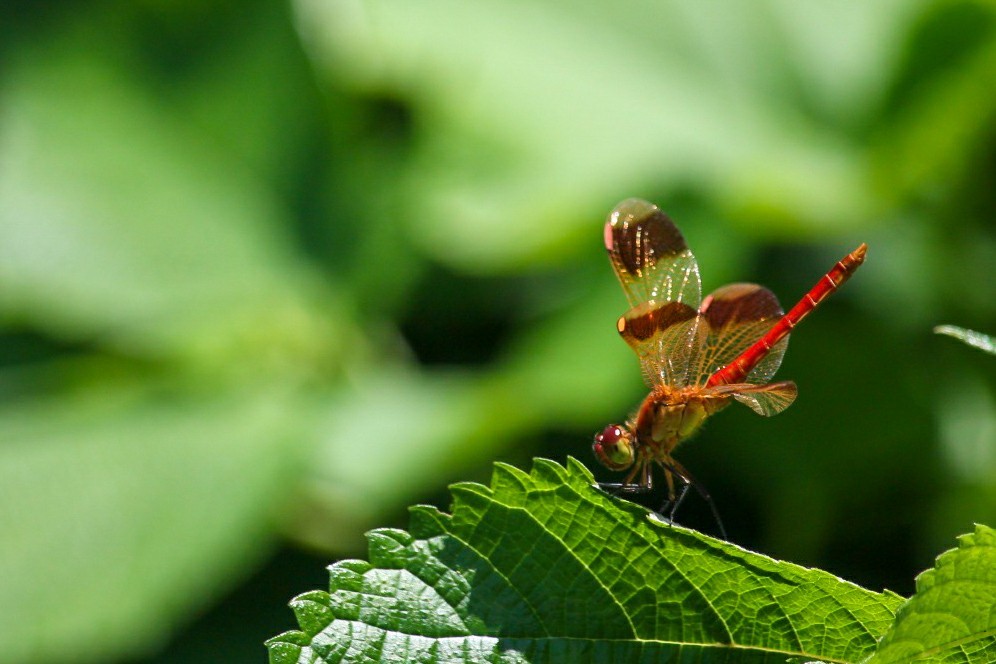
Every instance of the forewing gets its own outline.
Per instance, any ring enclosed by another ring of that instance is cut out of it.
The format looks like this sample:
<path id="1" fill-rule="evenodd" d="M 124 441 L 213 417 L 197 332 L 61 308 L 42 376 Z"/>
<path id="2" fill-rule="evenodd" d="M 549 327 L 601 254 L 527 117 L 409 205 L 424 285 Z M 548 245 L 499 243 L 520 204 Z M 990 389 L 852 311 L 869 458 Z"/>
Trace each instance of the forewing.
<path id="1" fill-rule="evenodd" d="M 763 416 L 771 416 L 781 412 L 790 406 L 794 401 L 797 395 L 797 385 L 791 381 L 782 381 L 764 385 L 742 384 L 723 385 L 709 390 L 709 394 L 728 394 L 738 401 L 748 406 L 757 413 Z"/>
<path id="2" fill-rule="evenodd" d="M 688 384 L 689 368 L 697 363 L 697 358 L 705 338 L 701 331 L 705 328 L 701 324 L 702 318 L 695 309 L 681 302 L 665 302 L 649 301 L 632 308 L 617 321 L 617 329 L 621 336 L 633 349 L 639 358 L 644 379 L 651 387 L 662 384 L 680 387 Z"/>
<path id="3" fill-rule="evenodd" d="M 674 302 L 686 304 L 694 310 L 698 308 L 701 300 L 701 283 L 697 264 L 682 235 L 675 225 L 657 206 L 639 199 L 626 199 L 610 213 L 604 229 L 604 240 L 611 262 L 632 308 L 651 301 L 663 304 Z"/>
<path id="4" fill-rule="evenodd" d="M 689 379 L 689 384 L 704 385 L 711 375 L 735 359 L 738 355 L 763 336 L 782 316 L 783 312 L 776 297 L 770 290 L 756 284 L 736 283 L 721 287 L 705 298 L 699 310 L 704 331 L 705 340 Z M 745 382 L 756 384 L 767 383 L 779 367 L 788 342 L 787 337 L 772 347 L 766 356 L 746 377 Z"/>

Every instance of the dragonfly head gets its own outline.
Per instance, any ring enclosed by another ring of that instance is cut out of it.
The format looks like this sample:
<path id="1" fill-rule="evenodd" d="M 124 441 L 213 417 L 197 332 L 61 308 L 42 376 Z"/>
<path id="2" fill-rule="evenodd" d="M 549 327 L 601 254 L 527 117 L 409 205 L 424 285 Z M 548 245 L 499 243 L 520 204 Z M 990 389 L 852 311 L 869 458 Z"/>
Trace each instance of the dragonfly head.
<path id="1" fill-rule="evenodd" d="M 632 465 L 635 459 L 635 452 L 634 437 L 631 431 L 625 425 L 610 425 L 594 436 L 593 450 L 596 457 L 603 465 L 612 470 L 624 470 Z"/>

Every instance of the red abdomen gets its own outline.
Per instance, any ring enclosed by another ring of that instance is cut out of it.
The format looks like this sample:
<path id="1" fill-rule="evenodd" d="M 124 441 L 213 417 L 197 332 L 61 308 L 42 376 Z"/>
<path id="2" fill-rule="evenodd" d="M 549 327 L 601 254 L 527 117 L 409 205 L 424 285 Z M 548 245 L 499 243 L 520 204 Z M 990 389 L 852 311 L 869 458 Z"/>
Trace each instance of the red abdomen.
<path id="1" fill-rule="evenodd" d="M 843 258 L 787 313 L 761 338 L 728 364 L 713 374 L 706 383 L 707 387 L 742 382 L 754 367 L 765 357 L 772 347 L 790 333 L 792 329 L 820 304 L 825 299 L 844 283 L 863 262 L 867 248 L 866 244 L 861 244 L 858 248 Z"/>

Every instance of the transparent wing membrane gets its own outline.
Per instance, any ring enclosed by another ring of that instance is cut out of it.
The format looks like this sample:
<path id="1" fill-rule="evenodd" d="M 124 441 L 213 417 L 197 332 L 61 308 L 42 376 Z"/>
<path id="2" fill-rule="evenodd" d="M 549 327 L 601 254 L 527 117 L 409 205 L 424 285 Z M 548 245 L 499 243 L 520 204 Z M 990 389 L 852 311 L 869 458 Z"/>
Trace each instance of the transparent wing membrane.
<path id="1" fill-rule="evenodd" d="M 765 416 L 770 416 L 780 413 L 793 403 L 797 395 L 797 385 L 791 381 L 781 381 L 781 382 L 759 385 L 744 383 L 708 388 L 707 392 L 716 395 L 729 395 L 738 401 L 746 405 L 760 415 Z"/>
<path id="2" fill-rule="evenodd" d="M 656 206 L 638 199 L 629 199 L 619 204 L 610 214 L 605 226 L 604 240 L 611 262 L 632 308 L 651 301 L 660 303 L 679 302 L 697 309 L 701 300 L 701 282 L 697 264 L 682 235 L 673 222 Z"/>
<path id="3" fill-rule="evenodd" d="M 702 340 L 700 316 L 694 309 L 682 303 L 672 302 L 661 304 L 655 301 L 650 301 L 633 308 L 618 320 L 617 327 L 619 333 L 637 354 L 645 381 L 652 387 L 660 384 L 683 386 L 687 383 L 689 366 L 694 366 Z"/>
<path id="4" fill-rule="evenodd" d="M 707 332 L 695 365 L 689 372 L 689 384 L 704 385 L 712 374 L 728 364 L 765 334 L 781 317 L 783 313 L 776 296 L 768 289 L 756 284 L 736 283 L 721 287 L 707 297 L 700 308 L 699 314 L 702 319 L 702 326 Z M 787 345 L 787 338 L 772 347 L 767 356 L 745 380 L 750 383 L 765 383 L 772 377 L 779 367 Z"/>

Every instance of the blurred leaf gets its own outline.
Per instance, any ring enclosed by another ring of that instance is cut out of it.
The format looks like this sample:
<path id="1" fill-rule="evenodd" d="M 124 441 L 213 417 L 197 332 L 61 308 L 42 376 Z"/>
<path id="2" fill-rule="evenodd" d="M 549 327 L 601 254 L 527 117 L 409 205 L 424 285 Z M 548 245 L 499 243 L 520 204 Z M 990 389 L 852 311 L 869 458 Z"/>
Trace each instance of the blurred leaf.
<path id="1" fill-rule="evenodd" d="M 873 3 L 829 3 L 778 0 L 773 19 L 782 29 L 780 36 L 787 42 L 786 65 L 793 68 L 806 105 L 832 124 L 848 127 L 862 126 L 875 118 L 890 81 L 894 75 L 893 62 L 909 29 L 931 3 L 927 0 L 886 0 Z M 751 69 L 746 52 L 738 64 L 740 68 Z M 846 48 L 841 48 L 842 40 L 846 40 Z"/>
<path id="2" fill-rule="evenodd" d="M 303 632 L 289 632 L 268 641 L 272 662 L 328 662 L 360 659 L 411 661 L 617 661 L 667 659 L 681 656 L 728 662 L 783 662 L 793 656 L 857 662 L 874 649 L 877 635 L 887 630 L 902 599 L 892 593 L 872 593 L 822 572 L 780 562 L 651 518 L 645 510 L 592 489 L 592 476 L 575 460 L 566 468 L 538 459 L 531 476 L 506 465 L 497 465 L 491 488 L 469 483 L 455 485 L 452 517 L 426 506 L 413 508 L 412 534 L 393 529 L 370 532 L 370 563 L 352 559 L 331 566 L 331 593 L 313 591 L 291 602 Z"/>
<path id="3" fill-rule="evenodd" d="M 0 102 L 0 314 L 56 348 L 66 341 L 73 359 L 65 363 L 29 362 L 4 372 L 0 427 L 0 568 L 0 652 L 12 662 L 65 658 L 90 662 L 145 651 L 168 637 L 196 611 L 240 579 L 271 550 L 279 510 L 297 483 L 297 467 L 317 437 L 314 398 L 306 397 L 302 385 L 331 382 L 344 366 L 362 366 L 368 353 L 343 304 L 298 255 L 288 231 L 291 219 L 274 192 L 265 153 L 250 141 L 234 148 L 200 125 L 168 110 L 151 82 L 136 73 L 126 37 L 108 26 L 116 20 L 98 12 L 76 15 L 5 63 Z"/>
<path id="4" fill-rule="evenodd" d="M 882 639 L 878 649 L 868 664 L 923 662 L 953 663 L 958 662 L 991 662 L 996 648 L 996 531 L 986 526 L 977 525 L 974 533 L 960 536 L 959 547 L 938 556 L 935 567 L 917 577 L 917 593 L 899 608 L 894 625 Z"/>
<path id="5" fill-rule="evenodd" d="M 507 403 L 517 416 L 526 418 L 534 427 L 555 422 L 570 426 L 590 426 L 600 418 L 617 417 L 620 410 L 631 406 L 630 402 L 640 397 L 643 388 L 638 365 L 632 353 L 616 333 L 614 320 L 625 308 L 625 300 L 606 260 L 600 282 L 591 284 L 582 292 L 573 293 L 568 304 L 536 322 L 511 341 L 487 384 L 498 403 Z"/>
<path id="6" fill-rule="evenodd" d="M 246 174 L 287 186 L 286 180 L 311 176 L 298 160 L 313 158 L 311 150 L 323 154 L 328 146 L 316 141 L 316 130 L 321 128 L 317 87 L 291 21 L 290 6 L 281 2 L 253 0 L 248 2 L 213 4 L 209 11 L 230 12 L 230 23 L 216 19 L 220 25 L 200 36 L 209 44 L 208 51 L 192 61 L 187 72 L 169 72 L 178 79 L 167 92 L 171 95 L 169 110 L 195 132 L 202 135 L 202 143 L 209 139 L 225 149 L 227 158 L 235 157 L 248 166 Z M 187 20 L 179 26 L 179 35 L 198 34 L 193 20 Z M 181 39 L 164 44 L 169 50 L 165 57 L 178 57 L 176 51 L 185 45 Z M 176 5 L 165 2 L 159 11 L 171 11 Z M 203 3 L 195 3 L 196 13 L 206 14 Z M 224 30 L 224 39 L 219 39 L 216 32 Z M 313 160 L 305 164 L 315 169 Z"/>
<path id="7" fill-rule="evenodd" d="M 889 71 L 883 58 L 853 58 L 845 68 L 812 56 L 795 62 L 801 71 L 785 71 L 784 35 L 793 34 L 793 47 L 800 48 L 808 32 L 826 31 L 827 16 L 848 26 L 869 22 L 876 30 L 842 30 L 834 33 L 833 52 L 872 53 L 895 41 L 911 17 L 891 3 L 865 4 L 846 12 L 811 15 L 791 8 L 791 3 L 770 3 L 767 11 L 689 2 L 620 5 L 433 1 L 414 4 L 393 1 L 299 0 L 297 6 L 303 33 L 319 65 L 361 90 L 395 94 L 411 100 L 421 121 L 421 151 L 412 164 L 410 196 L 416 207 L 410 222 L 426 250 L 441 260 L 471 271 L 506 269 L 517 264 L 562 258 L 565 244 L 581 242 L 591 209 L 608 209 L 622 194 L 644 195 L 687 187 L 712 194 L 721 204 L 737 208 L 755 234 L 778 227 L 783 234 L 810 234 L 869 219 L 876 211 L 862 150 L 849 139 L 811 121 L 797 108 L 796 81 L 809 81 L 812 66 L 847 94 L 833 94 L 833 107 L 867 108 L 870 100 L 861 90 L 872 89 Z"/>
<path id="8" fill-rule="evenodd" d="M 980 142 L 989 135 L 996 108 L 996 100 L 990 92 L 996 83 L 996 12 L 990 3 L 972 2 L 938 2 L 926 13 L 920 26 L 921 37 L 929 41 L 932 30 L 941 33 L 935 44 L 909 44 L 910 58 L 916 61 L 933 45 L 930 59 L 934 71 L 915 68 L 908 75 L 918 78 L 912 92 L 903 99 L 894 117 L 882 118 L 883 126 L 874 151 L 875 175 L 885 186 L 884 193 L 890 192 L 900 200 L 911 194 L 949 187 L 963 175 L 962 169 L 969 167 Z M 949 19 L 960 14 L 957 34 L 947 33 Z"/>
<path id="9" fill-rule="evenodd" d="M 276 328 L 299 329 L 299 321 L 290 321 L 303 306 L 300 292 L 312 289 L 305 270 L 294 259 L 287 239 L 278 228 L 284 214 L 266 188 L 233 154 L 217 149 L 193 128 L 174 121 L 113 62 L 113 39 L 97 45 L 83 35 L 71 35 L 43 49 L 25 51 L 7 73 L 0 113 L 0 304 L 8 316 L 13 313 L 62 337 L 95 337 L 133 351 L 161 352 L 203 343 L 218 346 L 215 338 L 231 336 L 253 317 Z"/>
<path id="10" fill-rule="evenodd" d="M 0 591 L 0 649 L 6 662 L 61 660 L 71 651 L 74 661 L 104 661 L 125 652 L 143 651 L 169 635 L 178 624 L 258 562 L 272 549 L 271 520 L 285 502 L 286 488 L 300 462 L 300 438 L 308 413 L 289 386 L 257 385 L 234 389 L 213 386 L 168 385 L 117 388 L 105 382 L 80 394 L 6 405 L 0 412 L 0 567 L 4 571 Z"/>
<path id="11" fill-rule="evenodd" d="M 975 375 L 966 373 L 960 376 L 957 381 L 946 381 L 939 386 L 936 408 L 938 435 L 941 451 L 953 477 L 966 482 L 984 485 L 996 478 L 996 398 L 985 382 Z M 990 503 L 995 509 L 996 504 Z"/>
<path id="12" fill-rule="evenodd" d="M 606 265 L 603 285 L 580 293 L 566 288 L 567 303 L 535 321 L 508 343 L 500 357 L 485 370 L 438 368 L 423 371 L 382 363 L 351 379 L 348 390 L 328 395 L 322 402 L 323 418 L 319 427 L 320 443 L 307 485 L 309 504 L 305 520 L 294 527 L 294 536 L 319 546 L 342 543 L 383 522 L 386 509 L 395 509 L 413 495 L 426 494 L 444 482 L 458 479 L 466 469 L 478 467 L 501 455 L 510 443 L 550 425 L 596 429 L 631 406 L 643 390 L 636 361 L 615 332 L 613 312 L 622 309 L 624 300 Z M 590 436 L 583 436 L 564 453 L 584 454 L 590 447 Z"/>
<path id="13" fill-rule="evenodd" d="M 949 325 L 942 325 L 934 328 L 934 333 L 950 336 L 960 340 L 970 346 L 973 346 L 991 354 L 996 354 L 996 338 L 979 332 Z"/>
<path id="14" fill-rule="evenodd" d="M 313 544 L 337 550 L 350 549 L 361 533 L 401 507 L 407 497 L 437 489 L 440 479 L 492 456 L 497 443 L 507 439 L 509 426 L 488 427 L 480 415 L 480 392 L 472 374 L 425 374 L 384 366 L 357 379 L 349 389 L 329 394 L 320 402 L 317 430 L 319 439 L 305 485 L 309 502 L 304 521 L 294 526 L 293 536 Z"/>

